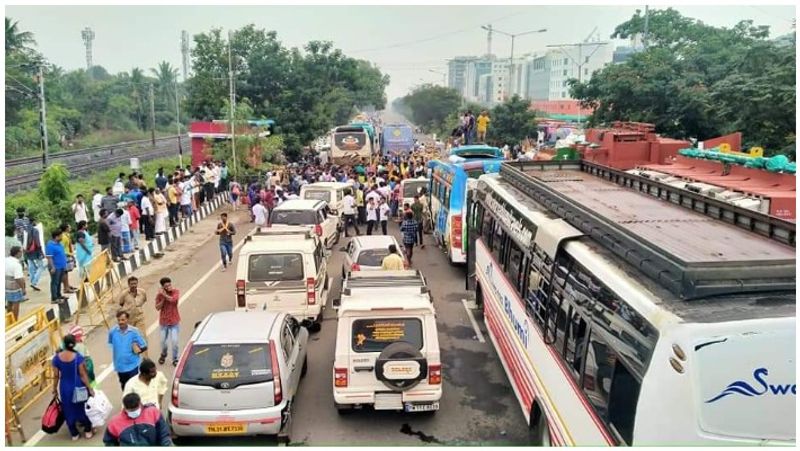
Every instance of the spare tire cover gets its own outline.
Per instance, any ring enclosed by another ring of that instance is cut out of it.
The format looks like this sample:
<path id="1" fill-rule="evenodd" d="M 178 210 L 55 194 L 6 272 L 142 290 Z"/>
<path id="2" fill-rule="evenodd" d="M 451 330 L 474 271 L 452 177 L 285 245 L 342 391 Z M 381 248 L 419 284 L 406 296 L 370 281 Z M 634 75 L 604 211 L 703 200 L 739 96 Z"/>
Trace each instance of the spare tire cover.
<path id="1" fill-rule="evenodd" d="M 377 358 L 375 366 L 375 374 L 377 379 L 381 381 L 389 388 L 395 391 L 405 391 L 412 388 L 427 377 L 427 359 L 412 344 L 403 341 L 393 343 L 385 348 Z"/>

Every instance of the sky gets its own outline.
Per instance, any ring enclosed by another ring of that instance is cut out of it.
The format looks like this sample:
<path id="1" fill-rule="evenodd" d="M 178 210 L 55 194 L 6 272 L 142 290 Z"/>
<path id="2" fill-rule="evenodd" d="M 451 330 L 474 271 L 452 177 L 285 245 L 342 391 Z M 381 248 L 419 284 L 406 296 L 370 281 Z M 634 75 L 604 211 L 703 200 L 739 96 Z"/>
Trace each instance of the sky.
<path id="1" fill-rule="evenodd" d="M 486 32 L 479 26 L 491 23 L 495 29 L 511 33 L 548 28 L 546 32 L 515 38 L 515 57 L 543 49 L 546 45 L 581 42 L 588 37 L 594 28 L 601 38 L 608 39 L 615 26 L 629 19 L 641 6 L 546 6 L 540 5 L 490 6 L 213 6 L 148 6 L 5 6 L 6 17 L 19 21 L 19 29 L 33 32 L 40 51 L 52 62 L 67 69 L 86 67 L 85 50 L 80 31 L 87 26 L 94 30 L 93 62 L 112 73 L 127 71 L 134 67 L 150 69 L 164 59 L 181 68 L 180 39 L 182 29 L 193 35 L 215 28 L 233 29 L 252 23 L 260 28 L 275 30 L 285 47 L 301 47 L 310 40 L 330 40 L 347 55 L 372 61 L 392 77 L 387 92 L 389 100 L 405 95 L 415 86 L 425 83 L 442 83 L 448 58 L 485 54 L 487 46 Z M 675 6 L 682 14 L 715 26 L 731 26 L 743 19 L 752 19 L 758 24 L 770 26 L 773 37 L 791 32 L 795 6 L 714 6 Z M 510 52 L 510 38 L 495 33 L 492 46 L 493 54 L 506 58 Z M 651 5 L 652 10 L 668 6 Z"/>

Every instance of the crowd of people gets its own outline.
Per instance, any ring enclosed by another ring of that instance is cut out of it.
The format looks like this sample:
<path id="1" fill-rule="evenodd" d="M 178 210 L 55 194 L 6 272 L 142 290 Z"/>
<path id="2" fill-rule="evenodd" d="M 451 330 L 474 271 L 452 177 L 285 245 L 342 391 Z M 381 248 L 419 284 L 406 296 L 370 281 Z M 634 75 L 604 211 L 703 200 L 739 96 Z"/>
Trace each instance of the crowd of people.
<path id="1" fill-rule="evenodd" d="M 166 233 L 168 229 L 186 220 L 201 206 L 220 192 L 227 191 L 231 183 L 228 167 L 224 161 L 207 161 L 193 169 L 190 164 L 183 168 L 177 165 L 172 173 L 168 174 L 160 167 L 149 185 L 143 174 L 135 171 L 130 174 L 120 173 L 111 186 L 106 187 L 105 194 L 94 188 L 89 204 L 83 194 L 77 194 L 71 207 L 74 223 L 65 222 L 47 234 L 38 218 L 21 206 L 14 221 L 14 235 L 6 261 L 6 309 L 18 317 L 20 305 L 28 299 L 28 290 L 41 291 L 39 284 L 45 271 L 50 274 L 50 296 L 53 303 L 66 301 L 66 295 L 77 291 L 69 282 L 69 273 L 76 270 L 81 280 L 93 258 L 96 245 L 102 251 L 107 250 L 114 262 L 125 260 L 144 243 Z M 88 231 L 92 222 L 96 227 L 96 237 Z"/>

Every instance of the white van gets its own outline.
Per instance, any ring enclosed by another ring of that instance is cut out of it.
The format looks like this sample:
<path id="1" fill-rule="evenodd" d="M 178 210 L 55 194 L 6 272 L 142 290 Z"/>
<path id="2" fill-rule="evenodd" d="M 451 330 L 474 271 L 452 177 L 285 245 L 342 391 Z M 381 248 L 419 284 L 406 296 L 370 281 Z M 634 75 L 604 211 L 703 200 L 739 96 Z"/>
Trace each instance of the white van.
<path id="1" fill-rule="evenodd" d="M 329 249 L 340 240 L 339 228 L 340 218 L 332 214 L 326 201 L 319 200 L 290 199 L 283 202 L 271 211 L 270 226 L 276 228 L 284 228 L 288 226 L 305 226 L 312 229 L 315 234 L 321 239 L 325 248 Z"/>
<path id="2" fill-rule="evenodd" d="M 343 199 L 347 191 L 352 191 L 352 186 L 346 183 L 336 182 L 316 182 L 314 183 L 301 186 L 300 193 L 300 198 L 308 200 L 323 200 L 328 204 L 330 211 L 333 215 L 339 216 L 343 208 Z"/>
<path id="3" fill-rule="evenodd" d="M 269 311 L 287 313 L 300 320 L 313 324 L 316 330 L 321 323 L 323 310 L 329 296 L 332 283 L 327 271 L 327 252 L 323 247 L 321 240 L 306 227 L 258 228 L 247 237 L 238 257 L 236 269 L 236 310 L 251 311 Z"/>
<path id="4" fill-rule="evenodd" d="M 401 209 L 407 202 L 411 206 L 414 202 L 414 196 L 418 195 L 423 188 L 427 191 L 429 184 L 429 179 L 420 176 L 419 178 L 405 179 L 401 181 L 401 192 L 402 200 L 400 205 Z"/>
<path id="5" fill-rule="evenodd" d="M 370 405 L 374 410 L 396 410 L 408 412 L 434 412 L 439 409 L 439 401 L 442 395 L 442 371 L 435 312 L 424 278 L 418 271 L 402 271 L 353 272 L 343 283 L 342 299 L 339 308 L 332 383 L 335 406 L 340 414 Z"/>

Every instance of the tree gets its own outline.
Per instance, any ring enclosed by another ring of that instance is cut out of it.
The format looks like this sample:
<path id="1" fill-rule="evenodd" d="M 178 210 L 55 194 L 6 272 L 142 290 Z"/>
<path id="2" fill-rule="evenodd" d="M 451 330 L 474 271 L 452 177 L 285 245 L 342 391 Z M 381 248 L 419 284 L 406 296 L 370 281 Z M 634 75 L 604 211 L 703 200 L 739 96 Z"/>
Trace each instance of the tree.
<path id="1" fill-rule="evenodd" d="M 167 61 L 161 61 L 157 68 L 151 68 L 151 72 L 156 78 L 155 88 L 158 101 L 165 106 L 167 111 L 174 111 L 175 107 L 175 86 L 177 83 L 179 72 L 178 68 L 174 67 Z"/>
<path id="2" fill-rule="evenodd" d="M 459 92 L 453 89 L 444 87 L 427 84 L 414 89 L 411 93 L 403 98 L 403 103 L 411 113 L 411 120 L 425 131 L 430 132 L 442 131 L 446 126 L 447 118 L 454 113 L 458 114 L 462 102 L 462 98 Z"/>
<path id="3" fill-rule="evenodd" d="M 588 120 L 591 125 L 618 120 L 628 120 L 654 123 L 658 132 L 671 137 L 703 140 L 738 131 L 743 133 L 745 147 L 756 145 L 764 147 L 768 153 L 793 152 L 795 123 L 795 77 L 796 69 L 795 44 L 783 45 L 768 39 L 769 27 L 754 25 L 752 21 L 742 21 L 730 28 L 714 27 L 684 16 L 670 8 L 650 12 L 647 50 L 638 53 L 622 64 L 610 65 L 596 72 L 588 82 L 579 83 L 575 80 L 569 81 L 572 96 L 580 100 L 583 107 L 596 108 Z M 612 38 L 628 38 L 644 31 L 644 18 L 640 10 L 632 18 L 616 27 Z"/>
<path id="4" fill-rule="evenodd" d="M 30 46 L 36 44 L 33 33 L 26 31 L 20 31 L 18 25 L 18 21 L 13 21 L 10 17 L 5 17 L 5 48 L 6 56 L 12 53 L 19 52 L 25 53 L 31 51 Z"/>
<path id="5" fill-rule="evenodd" d="M 491 114 L 491 123 L 487 136 L 489 143 L 499 146 L 507 144 L 511 146 L 518 144 L 527 138 L 535 139 L 538 133 L 535 118 L 535 112 L 530 109 L 530 102 L 514 94 L 512 98 L 492 109 Z"/>

